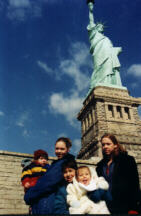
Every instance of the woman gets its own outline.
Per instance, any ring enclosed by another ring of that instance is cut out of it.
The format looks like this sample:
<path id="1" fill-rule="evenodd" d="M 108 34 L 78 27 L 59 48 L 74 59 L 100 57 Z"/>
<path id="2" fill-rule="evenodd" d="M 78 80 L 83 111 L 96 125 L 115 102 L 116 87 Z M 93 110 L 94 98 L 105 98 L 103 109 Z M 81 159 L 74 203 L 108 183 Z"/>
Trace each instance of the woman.
<path id="1" fill-rule="evenodd" d="M 62 137 L 58 139 L 57 140 L 55 146 L 55 153 L 58 159 L 57 161 L 54 161 L 44 176 L 41 177 L 38 181 L 36 185 L 28 190 L 25 194 L 24 199 L 26 203 L 27 204 L 32 206 L 32 214 L 51 214 L 53 213 L 54 203 L 55 194 L 59 185 L 60 185 L 63 180 L 62 168 L 62 164 L 70 160 L 74 159 L 74 156 L 68 153 L 72 144 L 69 138 Z"/>
<path id="2" fill-rule="evenodd" d="M 113 200 L 109 206 L 111 213 L 118 214 L 127 214 L 131 212 L 137 211 L 137 205 L 139 189 L 139 180 L 136 162 L 132 156 L 129 156 L 122 146 L 119 143 L 114 135 L 110 134 L 105 134 L 101 139 L 103 158 L 98 164 L 96 170 L 99 176 L 103 176 L 108 181 L 109 185 L 109 190 L 111 191 L 112 197 Z"/>

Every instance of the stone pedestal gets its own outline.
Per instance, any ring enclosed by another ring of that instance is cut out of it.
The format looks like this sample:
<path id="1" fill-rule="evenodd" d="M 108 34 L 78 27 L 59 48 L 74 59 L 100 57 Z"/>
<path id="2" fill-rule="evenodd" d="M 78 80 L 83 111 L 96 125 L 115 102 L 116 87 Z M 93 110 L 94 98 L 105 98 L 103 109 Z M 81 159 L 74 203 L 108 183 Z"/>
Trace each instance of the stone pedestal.
<path id="1" fill-rule="evenodd" d="M 89 94 L 83 104 L 83 108 L 79 112 L 77 117 L 79 121 L 81 121 L 82 134 L 81 138 L 82 142 L 82 147 L 77 157 L 83 159 L 88 159 L 95 156 L 97 157 L 101 157 L 100 139 L 103 134 L 108 132 L 114 134 L 118 139 L 120 143 L 124 145 L 127 151 L 133 155 L 137 159 L 141 158 L 141 122 L 140 118 L 138 114 L 138 107 L 141 103 L 141 98 L 135 98 L 130 96 L 127 90 L 102 86 L 98 86 Z"/>

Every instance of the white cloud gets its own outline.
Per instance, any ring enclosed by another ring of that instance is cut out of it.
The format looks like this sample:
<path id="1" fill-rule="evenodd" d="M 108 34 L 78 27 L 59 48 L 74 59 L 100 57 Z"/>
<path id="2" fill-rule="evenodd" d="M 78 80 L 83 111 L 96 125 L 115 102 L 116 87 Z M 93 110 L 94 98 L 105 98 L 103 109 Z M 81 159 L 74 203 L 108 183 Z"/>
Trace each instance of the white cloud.
<path id="1" fill-rule="evenodd" d="M 0 111 L 0 116 L 4 116 L 5 115 L 4 112 Z"/>
<path id="2" fill-rule="evenodd" d="M 81 72 L 78 64 L 74 61 L 68 60 L 64 60 L 66 61 L 62 61 L 60 65 L 60 70 L 64 73 L 71 77 L 73 79 L 78 91 L 81 91 L 87 88 L 89 84 L 89 79 L 86 75 Z"/>
<path id="3" fill-rule="evenodd" d="M 134 64 L 130 66 L 127 72 L 127 73 L 132 75 L 138 78 L 139 77 L 141 77 L 141 64 Z"/>
<path id="4" fill-rule="evenodd" d="M 73 79 L 74 83 L 66 92 L 67 96 L 66 95 L 65 97 L 63 93 L 54 93 L 50 96 L 49 103 L 50 112 L 51 111 L 53 112 L 51 113 L 63 115 L 70 124 L 72 126 L 79 128 L 79 124 L 77 120 L 76 121 L 77 114 L 82 107 L 82 103 L 84 99 L 84 98 L 81 97 L 81 94 L 84 93 L 84 90 L 88 89 L 90 79 L 88 75 L 88 71 L 87 70 L 92 67 L 92 64 L 90 60 L 89 62 L 89 50 L 85 43 L 76 42 L 70 45 L 69 52 L 70 56 L 68 59 L 62 60 L 60 61 L 59 68 L 59 75 L 61 76 L 66 75 Z M 43 66 L 46 68 L 46 65 Z M 53 72 L 56 73 L 57 75 L 57 72 Z M 85 71 L 84 69 L 85 66 Z"/>
<path id="5" fill-rule="evenodd" d="M 39 61 L 37 61 L 38 66 L 42 68 L 43 69 L 45 73 L 49 74 L 53 73 L 53 70 L 49 67 L 48 67 L 46 63 Z"/>
<path id="6" fill-rule="evenodd" d="M 42 68 L 44 71 L 46 73 L 51 75 L 54 74 L 55 79 L 60 81 L 63 75 L 67 75 L 68 76 L 72 79 L 74 80 L 74 86 L 71 87 L 80 92 L 84 90 L 88 89 L 90 78 L 88 74 L 88 68 L 92 68 L 92 63 L 89 59 L 89 50 L 86 44 L 81 42 L 74 42 L 76 43 L 72 43 L 69 49 L 69 53 L 70 57 L 68 59 L 62 60 L 60 61 L 59 66 L 57 70 L 50 68 L 46 63 L 39 60 L 37 62 L 38 66 Z M 85 69 L 83 68 L 84 66 L 85 68 Z M 59 74 L 58 72 L 59 70 Z"/>
<path id="7" fill-rule="evenodd" d="M 25 137 L 29 137 L 29 133 L 26 128 L 25 130 L 24 128 L 22 135 L 23 135 L 23 137 L 27 138 Z"/>
<path id="8" fill-rule="evenodd" d="M 25 21 L 29 16 L 32 17 L 40 17 L 41 15 L 41 8 L 42 10 L 41 4 L 38 4 L 37 0 L 36 2 L 28 0 L 9 0 L 7 10 L 7 17 L 11 20 L 21 21 Z"/>
<path id="9" fill-rule="evenodd" d="M 13 20 L 11 21 L 22 22 L 26 20 L 26 19 L 30 17 L 30 18 L 41 17 L 42 15 L 42 8 L 43 8 L 45 4 L 58 4 L 63 3 L 63 0 L 28 0 L 2 0 L 4 1 L 0 1 L 0 10 L 1 10 L 5 9 L 6 13 L 8 19 Z"/>
<path id="10" fill-rule="evenodd" d="M 86 65 L 90 64 L 89 57 L 89 49 L 87 45 L 85 43 L 81 42 L 74 42 L 76 43 L 72 43 L 70 48 L 69 51 L 70 55 L 73 57 L 74 61 L 78 63 L 79 67 L 81 65 Z"/>
<path id="11" fill-rule="evenodd" d="M 83 98 L 81 98 L 77 95 L 75 95 L 73 94 L 67 97 L 66 97 L 61 93 L 53 93 L 50 98 L 49 107 L 52 112 L 56 114 L 59 114 L 64 115 L 69 122 L 72 126 L 76 126 L 77 123 L 75 122 L 76 120 L 76 116 L 78 112 L 82 106 L 82 104 Z"/>
<path id="12" fill-rule="evenodd" d="M 9 6 L 12 7 L 16 8 L 27 7 L 25 8 L 30 7 L 30 1 L 28 0 L 9 0 Z"/>
<path id="13" fill-rule="evenodd" d="M 30 115 L 29 111 L 25 111 L 21 113 L 18 117 L 16 123 L 16 127 L 17 125 L 20 129 L 21 127 L 21 135 L 25 138 L 29 138 L 30 136 L 29 130 L 27 128 L 27 124 L 30 119 L 30 117 L 29 119 Z"/>
<path id="14" fill-rule="evenodd" d="M 72 144 L 73 151 L 75 154 L 79 154 L 78 153 L 81 147 L 81 140 L 80 139 L 76 139 L 74 140 L 73 141 L 73 146 Z"/>
<path id="15" fill-rule="evenodd" d="M 61 72 L 69 76 L 73 79 L 78 91 L 82 91 L 87 88 L 88 88 L 90 79 L 90 78 L 85 68 L 85 73 L 82 72 L 83 65 L 84 66 L 91 67 L 91 61 L 89 61 L 89 50 L 85 43 L 84 43 L 77 42 L 72 44 L 69 50 L 70 55 L 70 59 L 64 60 L 60 62 L 60 66 L 59 67 Z"/>
<path id="16" fill-rule="evenodd" d="M 25 112 L 27 111 L 24 112 L 19 116 L 17 122 L 16 120 L 16 125 L 20 127 L 24 127 L 25 126 L 25 122 L 29 119 L 29 112 Z"/>

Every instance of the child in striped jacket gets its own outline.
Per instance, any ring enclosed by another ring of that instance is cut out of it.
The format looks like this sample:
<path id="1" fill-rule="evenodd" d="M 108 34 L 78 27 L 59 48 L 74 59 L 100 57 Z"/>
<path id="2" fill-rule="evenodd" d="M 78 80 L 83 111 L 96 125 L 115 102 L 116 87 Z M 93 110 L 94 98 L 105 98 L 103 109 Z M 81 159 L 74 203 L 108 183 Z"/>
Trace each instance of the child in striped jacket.
<path id="1" fill-rule="evenodd" d="M 36 186 L 35 185 L 36 183 L 39 178 L 46 173 L 49 167 L 48 160 L 48 153 L 46 151 L 39 149 L 34 152 L 34 160 L 29 165 L 24 167 L 22 172 L 21 179 L 22 184 L 26 192 L 30 187 Z"/>

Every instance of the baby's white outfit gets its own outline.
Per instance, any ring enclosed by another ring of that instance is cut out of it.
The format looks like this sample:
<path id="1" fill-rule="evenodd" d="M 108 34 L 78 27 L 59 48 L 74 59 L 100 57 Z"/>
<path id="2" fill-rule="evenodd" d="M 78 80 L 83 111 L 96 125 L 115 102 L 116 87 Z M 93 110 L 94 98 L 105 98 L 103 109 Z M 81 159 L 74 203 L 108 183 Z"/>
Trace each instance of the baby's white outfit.
<path id="1" fill-rule="evenodd" d="M 74 184 L 70 183 L 67 187 L 67 202 L 70 207 L 69 208 L 69 213 L 72 214 L 110 214 L 110 213 L 106 205 L 106 202 L 102 200 L 97 203 L 95 203 L 88 198 L 87 193 L 89 191 L 93 191 L 97 189 L 101 189 L 108 190 L 109 186 L 108 184 L 103 177 L 98 177 L 96 172 L 95 168 L 91 167 L 89 167 L 91 174 L 91 180 L 89 185 L 87 185 L 87 186 L 78 182 L 77 181 L 75 177 L 74 176 L 73 183 Z"/>

